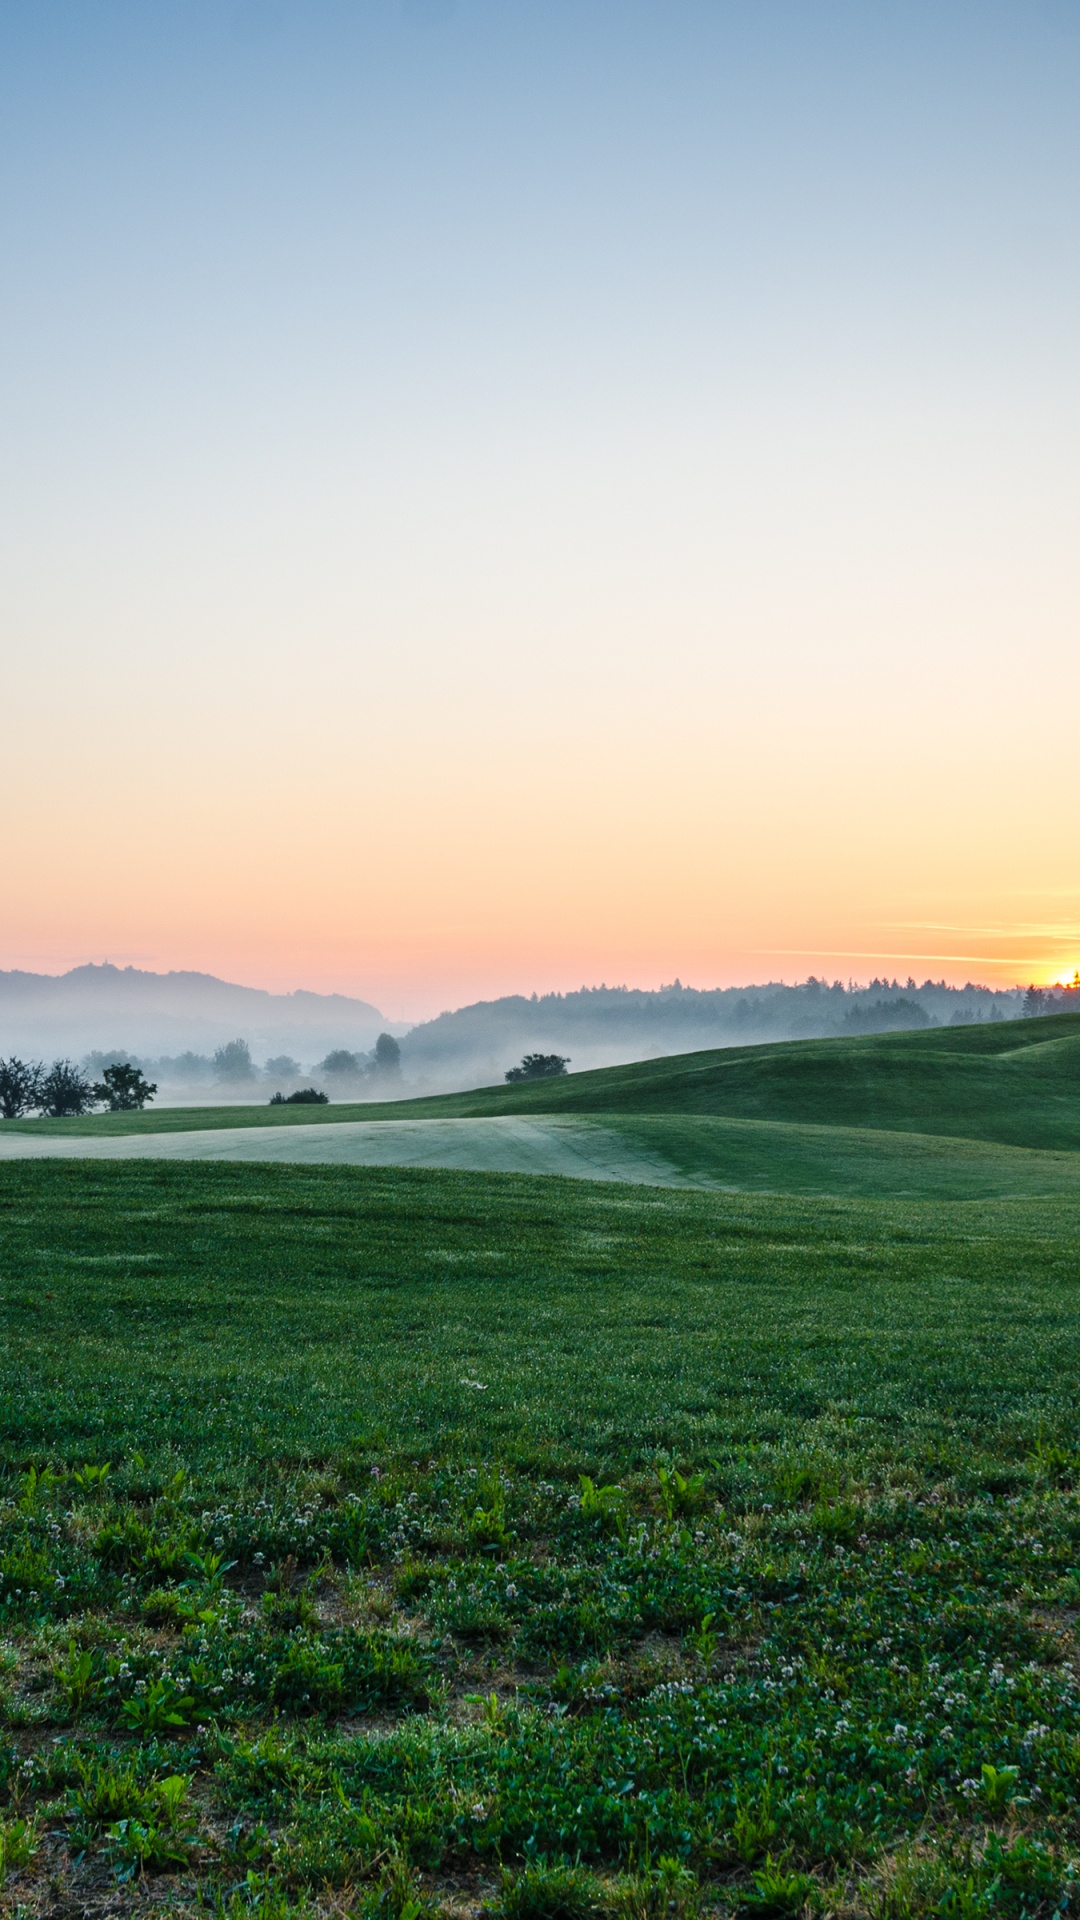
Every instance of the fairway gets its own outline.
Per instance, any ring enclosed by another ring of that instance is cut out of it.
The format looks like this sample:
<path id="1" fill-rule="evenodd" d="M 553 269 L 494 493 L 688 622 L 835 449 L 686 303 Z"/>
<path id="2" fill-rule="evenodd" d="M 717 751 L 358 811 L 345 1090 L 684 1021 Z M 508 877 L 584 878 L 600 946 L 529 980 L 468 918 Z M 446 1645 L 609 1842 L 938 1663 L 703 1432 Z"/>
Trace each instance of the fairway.
<path id="1" fill-rule="evenodd" d="M 1080 1153 L 1046 1152 L 929 1135 L 682 1116 L 615 1116 L 600 1120 L 504 1115 L 486 1119 L 346 1120 L 294 1126 L 193 1128 L 187 1131 L 110 1133 L 93 1136 L 11 1130 L 0 1134 L 0 1160 L 27 1159 L 259 1161 L 305 1165 L 392 1166 L 559 1175 L 579 1179 L 743 1191 L 895 1197 L 962 1198 L 1080 1195 Z"/>
<path id="2" fill-rule="evenodd" d="M 653 1184 L 684 1184 L 683 1176 L 661 1153 L 651 1152 L 627 1133 L 579 1120 L 501 1116 L 493 1119 L 356 1121 L 279 1127 L 221 1127 L 180 1132 L 112 1134 L 97 1138 L 0 1133 L 0 1158 L 179 1159 L 421 1167 L 564 1175 L 579 1178 Z"/>

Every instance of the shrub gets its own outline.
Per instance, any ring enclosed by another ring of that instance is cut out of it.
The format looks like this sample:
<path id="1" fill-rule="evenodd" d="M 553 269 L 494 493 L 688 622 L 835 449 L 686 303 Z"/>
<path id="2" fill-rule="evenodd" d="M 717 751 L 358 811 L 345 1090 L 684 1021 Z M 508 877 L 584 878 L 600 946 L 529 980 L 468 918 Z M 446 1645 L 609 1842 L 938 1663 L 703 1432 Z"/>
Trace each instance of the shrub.
<path id="1" fill-rule="evenodd" d="M 524 1056 L 520 1065 L 507 1071 L 505 1075 L 506 1082 L 515 1083 L 565 1075 L 570 1062 L 570 1058 L 552 1054 L 548 1055 L 536 1053 L 531 1053 Z"/>
<path id="2" fill-rule="evenodd" d="M 782 1867 L 769 1854 L 764 1865 L 755 1871 L 753 1888 L 743 1894 L 744 1903 L 754 1914 L 780 1917 L 800 1914 L 817 1891 L 811 1875 Z"/>
<path id="3" fill-rule="evenodd" d="M 506 1920 L 589 1920 L 601 1911 L 603 1903 L 601 1887 L 595 1876 L 579 1866 L 563 1864 L 548 1865 L 540 1861 L 515 1875 L 505 1871 L 495 1909 Z"/>
<path id="4" fill-rule="evenodd" d="M 290 1104 L 327 1104 L 329 1098 L 327 1094 L 312 1087 L 308 1087 L 285 1095 L 278 1091 L 271 1097 L 269 1104 L 273 1105 Z"/>
<path id="5" fill-rule="evenodd" d="M 0 1887 L 4 1884 L 9 1874 L 27 1865 L 37 1850 L 38 1838 L 36 1822 L 25 1818 L 18 1818 L 8 1821 L 0 1819 Z"/>

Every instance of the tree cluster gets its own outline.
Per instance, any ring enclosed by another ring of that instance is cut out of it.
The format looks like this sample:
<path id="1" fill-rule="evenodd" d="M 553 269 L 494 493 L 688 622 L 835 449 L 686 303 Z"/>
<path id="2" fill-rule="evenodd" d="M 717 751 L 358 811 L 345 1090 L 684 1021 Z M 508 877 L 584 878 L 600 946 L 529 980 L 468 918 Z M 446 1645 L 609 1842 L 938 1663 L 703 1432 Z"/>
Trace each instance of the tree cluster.
<path id="1" fill-rule="evenodd" d="M 1054 987 L 1040 988 L 1031 984 L 1025 994 L 1022 1010 L 1024 1017 L 1037 1017 L 1077 1010 L 1080 1006 L 1080 970 L 1077 970 L 1072 981 L 1064 985 L 1059 982 Z"/>
<path id="2" fill-rule="evenodd" d="M 357 1078 L 400 1073 L 401 1049 L 398 1041 L 388 1033 L 382 1033 L 377 1038 L 374 1050 L 369 1054 L 355 1053 L 343 1048 L 332 1050 L 319 1065 L 319 1072 L 332 1077 Z"/>
<path id="3" fill-rule="evenodd" d="M 569 1057 L 553 1054 L 530 1053 L 524 1055 L 520 1065 L 507 1071 L 505 1075 L 506 1082 L 513 1083 L 536 1080 L 565 1075 L 570 1061 Z"/>
<path id="4" fill-rule="evenodd" d="M 15 1056 L 0 1060 L 0 1116 L 10 1120 L 36 1113 L 45 1117 L 58 1118 L 87 1114 L 102 1105 L 112 1112 L 141 1110 L 157 1091 L 157 1086 L 146 1079 L 141 1070 L 129 1063 L 115 1063 L 105 1068 L 100 1081 L 94 1083 L 68 1059 L 55 1060 L 48 1069 L 42 1062 L 25 1062 Z"/>

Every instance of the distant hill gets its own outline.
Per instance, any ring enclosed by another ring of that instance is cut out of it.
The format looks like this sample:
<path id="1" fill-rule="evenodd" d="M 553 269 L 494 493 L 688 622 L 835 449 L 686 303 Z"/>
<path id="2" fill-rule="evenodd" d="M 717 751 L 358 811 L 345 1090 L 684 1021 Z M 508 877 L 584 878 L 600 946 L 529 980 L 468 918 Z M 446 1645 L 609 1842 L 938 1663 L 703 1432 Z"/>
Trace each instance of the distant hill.
<path id="1" fill-rule="evenodd" d="M 278 995 L 195 972 L 156 973 L 106 964 L 81 966 L 59 976 L 0 971 L 0 1054 L 80 1058 L 91 1051 L 116 1049 L 148 1059 L 192 1053 L 205 1055 L 236 1037 L 246 1039 L 257 1062 L 269 1055 L 289 1054 L 309 1063 L 337 1047 L 368 1051 L 388 1023 L 377 1008 L 355 998 L 302 991 Z"/>
<path id="2" fill-rule="evenodd" d="M 59 1141 L 65 1136 L 149 1135 L 234 1128 L 351 1134 L 350 1122 L 369 1122 L 361 1131 L 380 1133 L 380 1122 L 405 1123 L 412 1136 L 375 1163 L 502 1167 L 505 1171 L 566 1173 L 575 1169 L 545 1159 L 546 1145 L 564 1127 L 578 1139 L 593 1127 L 609 1137 L 595 1177 L 640 1178 L 640 1172 L 612 1172 L 611 1134 L 651 1160 L 657 1177 L 742 1190 L 967 1198 L 1080 1193 L 1080 1009 L 1051 1017 L 703 1051 L 538 1080 L 425 1097 L 301 1107 L 209 1104 L 180 1114 L 176 1106 L 55 1121 L 27 1120 L 1 1123 L 5 1142 L 24 1132 Z M 454 1158 L 496 1144 L 490 1123 L 533 1122 L 501 1137 L 525 1146 L 521 1160 Z M 337 1151 L 318 1139 L 309 1150 L 287 1141 L 283 1158 L 334 1161 Z M 431 1161 L 422 1158 L 424 1122 L 451 1123 L 436 1129 Z M 486 1138 L 466 1134 L 470 1121 L 489 1128 Z M 348 1164 L 357 1145 L 344 1140 L 341 1159 Z"/>
<path id="3" fill-rule="evenodd" d="M 798 987 L 775 983 L 755 987 L 699 990 L 675 984 L 652 991 L 604 986 L 563 994 L 510 996 L 443 1014 L 412 1029 L 402 1041 L 402 1062 L 407 1080 L 414 1086 L 451 1089 L 494 1083 L 527 1052 L 557 1052 L 571 1058 L 573 1072 L 703 1049 L 862 1033 L 912 1031 L 935 1026 L 964 1025 L 1014 1018 L 1021 1012 L 1023 993 L 971 985 L 957 989 L 942 983 L 876 979 L 863 989 L 812 979 Z"/>
<path id="4" fill-rule="evenodd" d="M 475 1117 L 507 1113 L 605 1116 L 680 1115 L 937 1135 L 1070 1152 L 1080 1151 L 1080 1011 L 1036 1019 L 896 1034 L 756 1046 L 669 1057 L 521 1085 L 505 1085 L 378 1110 L 385 1114 Z"/>
<path id="5" fill-rule="evenodd" d="M 402 1091 L 422 1095 L 499 1083 L 527 1051 L 569 1056 L 572 1077 L 591 1069 L 718 1048 L 729 1049 L 775 1042 L 996 1024 L 1020 1014 L 1026 997 L 1019 991 L 876 978 L 863 989 L 814 979 L 794 987 L 779 983 L 702 991 L 677 982 L 654 991 L 603 986 L 562 994 L 508 996 L 447 1012 L 405 1031 L 368 1003 L 347 996 L 300 991 L 278 995 L 195 972 L 156 973 L 107 964 L 81 966 L 59 976 L 0 971 L 0 1054 L 83 1059 L 92 1054 L 123 1053 L 145 1064 L 163 1087 L 198 1089 L 216 1083 L 209 1055 L 233 1038 L 246 1041 L 257 1066 L 288 1055 L 312 1078 L 316 1063 L 335 1050 L 368 1056 L 380 1031 L 396 1031 L 401 1038 Z M 334 1099 L 379 1098 L 375 1081 L 330 1076 L 323 1081 Z M 1073 996 L 1044 994 L 1024 1010 L 1050 1013 Z M 289 1075 L 276 1064 L 274 1084 L 290 1085 Z"/>

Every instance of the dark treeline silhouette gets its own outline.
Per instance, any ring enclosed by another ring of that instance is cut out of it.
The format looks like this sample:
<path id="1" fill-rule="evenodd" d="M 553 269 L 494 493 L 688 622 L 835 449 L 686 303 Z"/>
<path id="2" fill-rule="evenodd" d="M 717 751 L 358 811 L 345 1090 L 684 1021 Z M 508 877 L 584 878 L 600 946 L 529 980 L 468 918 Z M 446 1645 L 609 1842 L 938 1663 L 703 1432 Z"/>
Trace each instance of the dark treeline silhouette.
<path id="1" fill-rule="evenodd" d="M 7 1120 L 18 1119 L 35 1113 L 52 1119 L 87 1114 L 100 1105 L 114 1112 L 141 1110 L 158 1090 L 135 1065 L 115 1062 L 104 1069 L 100 1082 L 92 1082 L 81 1069 L 66 1059 L 55 1060 L 48 1069 L 40 1062 L 26 1062 L 14 1056 L 0 1060 L 0 1116 Z"/>
<path id="2" fill-rule="evenodd" d="M 445 1013 L 412 1029 L 401 1042 L 402 1068 L 411 1085 L 437 1087 L 487 1084 L 503 1079 L 509 1065 L 528 1053 L 573 1056 L 576 1070 L 683 1052 L 794 1039 L 810 1039 L 1017 1018 L 1022 1012 L 1023 990 L 990 988 L 973 984 L 957 987 L 928 979 L 919 984 L 911 978 L 880 977 L 865 986 L 813 977 L 798 985 L 781 984 L 699 990 L 676 982 L 656 990 L 603 985 L 562 994 L 508 996 Z"/>
<path id="3" fill-rule="evenodd" d="M 1080 971 L 1076 971 L 1072 981 L 1064 985 L 1060 983 L 1052 987 L 1039 988 L 1032 984 L 1024 995 L 1022 1011 L 1025 1017 L 1039 1017 L 1074 1010 L 1080 1010 Z"/>

